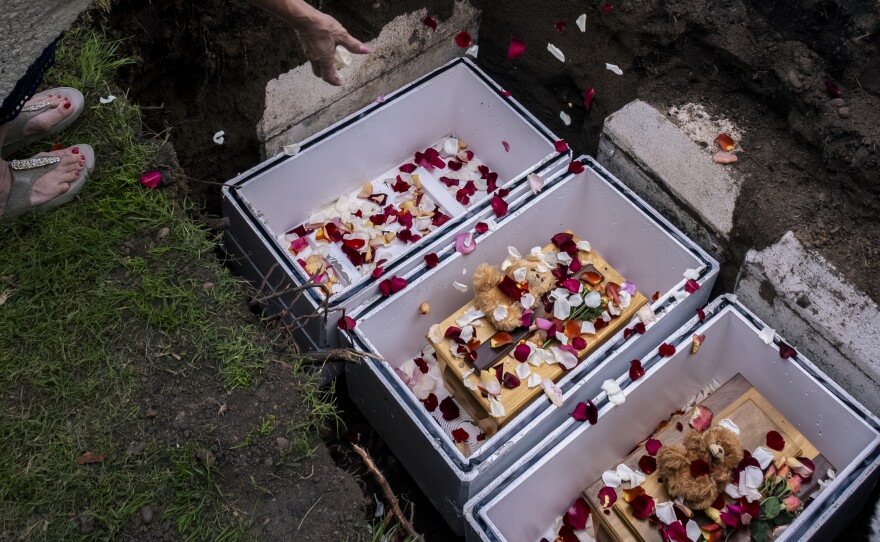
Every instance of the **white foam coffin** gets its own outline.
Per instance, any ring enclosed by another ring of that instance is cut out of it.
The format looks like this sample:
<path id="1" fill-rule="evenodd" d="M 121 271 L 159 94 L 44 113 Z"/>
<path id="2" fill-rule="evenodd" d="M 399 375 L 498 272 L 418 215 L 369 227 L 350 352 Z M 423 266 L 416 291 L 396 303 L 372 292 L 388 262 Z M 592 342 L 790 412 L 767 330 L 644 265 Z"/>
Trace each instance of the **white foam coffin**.
<path id="1" fill-rule="evenodd" d="M 543 449 L 537 449 L 517 463 L 504 478 L 495 481 L 466 505 L 468 541 L 537 541 L 543 536 L 553 539 L 549 531 L 555 518 L 564 514 L 577 495 L 630 453 L 634 444 L 651 434 L 658 424 L 714 379 L 722 383 L 740 373 L 763 395 L 836 467 L 837 477 L 777 540 L 782 541 L 828 541 L 857 514 L 877 479 L 880 462 L 880 426 L 878 420 L 801 354 L 783 361 L 779 354 L 779 336 L 769 345 L 758 336 L 765 325 L 731 296 L 722 296 L 707 307 L 705 323 L 694 317 L 666 340 L 678 350 L 672 357 L 660 358 L 656 351 L 642 359 L 647 374 L 633 383 L 624 371 L 616 376 L 627 397 L 623 405 L 610 406 L 603 393 L 591 398 L 600 409 L 596 426 L 568 419 L 548 438 Z M 706 335 L 697 356 L 690 357 L 691 336 L 696 333 Z"/>
<path id="2" fill-rule="evenodd" d="M 408 274 L 409 286 L 391 297 L 379 300 L 354 314 L 358 326 L 349 334 L 356 346 L 384 357 L 384 362 L 368 361 L 346 367 L 348 393 L 454 529 L 463 531 L 463 506 L 470 497 L 497 478 L 565 421 L 574 403 L 595 396 L 603 379 L 620 373 L 632 358 L 643 356 L 705 304 L 718 272 L 718 264 L 588 156 L 584 158 L 586 169 L 582 174 L 558 173 L 539 195 L 525 194 L 510 205 L 508 215 L 498 221 L 498 228 L 476 237 L 477 249 L 466 257 L 449 247 L 439 254 L 440 264 L 435 268 L 418 267 Z M 531 247 L 546 245 L 554 234 L 568 229 L 592 243 L 592 248 L 649 297 L 656 291 L 662 295 L 652 304 L 657 316 L 644 335 L 635 335 L 625 341 L 619 332 L 559 382 L 566 400 L 562 408 L 553 407 L 542 395 L 467 459 L 463 455 L 394 372 L 394 368 L 417 355 L 426 344 L 425 336 L 430 326 L 441 321 L 472 299 L 472 287 L 465 294 L 452 287 L 454 281 L 471 284 L 473 270 L 482 262 L 500 263 L 508 254 L 508 246 L 514 246 L 526 254 Z M 684 291 L 684 272 L 689 269 L 698 269 L 700 289 L 690 295 Z M 431 307 L 429 315 L 419 316 L 419 305 L 427 300 Z"/>
<path id="3" fill-rule="evenodd" d="M 508 202 L 527 189 L 526 176 L 533 171 L 545 176 L 569 162 L 570 151 L 557 152 L 554 145 L 557 138 L 466 58 L 450 63 L 302 142 L 297 155 L 280 154 L 234 179 L 223 190 L 223 212 L 230 220 L 225 245 L 236 261 L 238 271 L 256 286 L 280 294 L 307 281 L 307 274 L 277 237 L 305 221 L 321 206 L 359 189 L 364 182 L 378 177 L 412 158 L 413 154 L 451 135 L 466 141 L 470 150 L 498 174 L 497 186 L 512 189 Z M 356 278 L 344 289 L 336 289 L 328 304 L 334 310 L 328 321 L 313 318 L 295 338 L 307 346 L 336 345 L 335 325 L 343 309 L 351 311 L 378 294 L 378 280 L 369 276 Z M 475 224 L 475 216 L 490 205 L 486 196 L 465 210 L 446 194 L 446 200 L 456 209 L 451 220 L 385 264 L 386 274 L 406 274 L 435 246 L 447 245 L 452 232 Z M 290 306 L 294 314 L 303 315 L 316 312 L 324 296 L 312 289 L 291 307 L 292 296 L 279 295 L 274 301 L 274 310 L 281 311 Z"/>

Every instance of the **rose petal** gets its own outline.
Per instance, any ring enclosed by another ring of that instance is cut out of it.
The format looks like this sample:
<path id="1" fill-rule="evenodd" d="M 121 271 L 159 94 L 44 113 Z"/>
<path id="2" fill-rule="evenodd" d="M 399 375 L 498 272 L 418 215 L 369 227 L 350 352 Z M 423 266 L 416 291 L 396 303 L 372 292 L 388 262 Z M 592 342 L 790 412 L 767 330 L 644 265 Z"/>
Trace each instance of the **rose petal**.
<path id="1" fill-rule="evenodd" d="M 656 439 L 652 438 L 646 442 L 645 446 L 647 453 L 652 456 L 656 456 L 662 446 L 662 442 Z"/>
<path id="2" fill-rule="evenodd" d="M 728 430 L 732 432 L 738 436 L 741 432 L 739 427 L 731 420 L 726 417 L 718 422 L 718 426 Z"/>
<path id="3" fill-rule="evenodd" d="M 730 152 L 724 151 L 719 151 L 713 155 L 713 159 L 716 163 L 723 164 L 729 164 L 734 163 L 738 161 L 738 157 L 734 154 Z"/>
<path id="4" fill-rule="evenodd" d="M 842 97 L 842 93 L 836 85 L 834 81 L 830 79 L 827 79 L 824 81 L 828 94 L 833 97 L 838 98 Z"/>
<path id="5" fill-rule="evenodd" d="M 562 391 L 552 380 L 544 378 L 541 383 L 545 393 L 549 400 L 557 407 L 561 407 L 563 403 L 563 396 Z"/>
<path id="6" fill-rule="evenodd" d="M 395 293 L 405 288 L 408 283 L 406 279 L 395 276 L 392 276 L 390 280 L 390 287 L 391 293 Z"/>
<path id="7" fill-rule="evenodd" d="M 588 520 L 590 516 L 590 508 L 586 500 L 579 496 L 571 505 L 565 517 L 565 522 L 576 530 L 582 530 L 586 528 Z"/>
<path id="8" fill-rule="evenodd" d="M 635 518 L 640 519 L 647 519 L 652 515 L 655 504 L 653 498 L 644 493 L 636 497 L 629 503 L 632 508 L 632 513 Z"/>
<path id="9" fill-rule="evenodd" d="M 438 255 L 435 253 L 429 253 L 424 256 L 425 263 L 427 267 L 432 268 L 436 267 L 438 265 L 439 261 Z"/>
<path id="10" fill-rule="evenodd" d="M 506 215 L 508 210 L 508 205 L 502 198 L 497 195 L 492 197 L 490 203 L 493 211 L 497 217 L 502 217 Z"/>
<path id="11" fill-rule="evenodd" d="M 533 388 L 538 386 L 542 384 L 542 379 L 540 375 L 536 373 L 532 373 L 529 377 L 527 382 L 528 388 Z"/>
<path id="12" fill-rule="evenodd" d="M 692 345 L 691 349 L 690 354 L 693 355 L 697 354 L 701 345 L 705 341 L 706 335 L 694 334 L 692 340 Z"/>
<path id="13" fill-rule="evenodd" d="M 549 42 L 546 49 L 556 58 L 561 62 L 565 62 L 565 56 L 563 52 L 559 48 Z"/>
<path id="14" fill-rule="evenodd" d="M 467 31 L 460 31 L 454 38 L 454 39 L 459 48 L 468 48 L 472 43 L 472 39 L 470 35 Z"/>
<path id="15" fill-rule="evenodd" d="M 595 96 L 595 89 L 591 87 L 585 91 L 584 96 L 584 106 L 589 110 L 592 102 Z"/>
<path id="16" fill-rule="evenodd" d="M 422 400 L 422 402 L 426 409 L 430 412 L 434 412 L 438 406 L 438 401 L 437 396 L 433 393 L 429 393 L 426 399 Z"/>
<path id="17" fill-rule="evenodd" d="M 787 458 L 786 464 L 792 471 L 804 478 L 810 478 L 815 471 L 815 465 L 811 460 L 805 457 L 799 457 L 795 458 Z"/>
<path id="18" fill-rule="evenodd" d="M 221 145 L 224 143 L 225 136 L 225 132 L 223 131 L 219 131 L 214 134 L 213 138 L 213 142 L 216 144 Z"/>
<path id="19" fill-rule="evenodd" d="M 436 31 L 437 26 L 437 22 L 435 18 L 431 16 L 428 16 L 423 19 L 423 24 L 428 27 L 432 29 L 432 31 Z"/>
<path id="20" fill-rule="evenodd" d="M 761 469 L 764 470 L 768 468 L 775 458 L 775 454 L 770 450 L 762 446 L 758 446 L 752 453 L 752 457 L 757 460 Z"/>
<path id="21" fill-rule="evenodd" d="M 663 357 L 669 357 L 675 354 L 676 350 L 674 346 L 664 342 L 660 346 L 658 349 L 658 353 Z"/>
<path id="22" fill-rule="evenodd" d="M 721 133 L 714 140 L 721 150 L 726 151 L 732 151 L 735 146 L 735 142 L 729 135 L 725 133 Z"/>
<path id="23" fill-rule="evenodd" d="M 586 26 L 586 22 L 587 18 L 586 13 L 582 14 L 576 19 L 576 23 L 581 32 L 585 32 Z"/>
<path id="24" fill-rule="evenodd" d="M 700 289 L 700 285 L 695 281 L 689 278 L 685 283 L 684 289 L 687 293 L 692 294 Z"/>
<path id="25" fill-rule="evenodd" d="M 632 359 L 629 371 L 629 376 L 632 381 L 637 380 L 643 376 L 644 376 L 645 372 L 641 364 L 641 361 L 637 359 Z"/>
<path id="26" fill-rule="evenodd" d="M 576 405 L 575 409 L 571 414 L 574 419 L 578 421 L 589 421 L 592 426 L 597 422 L 598 415 L 598 411 L 595 405 L 591 401 L 587 403 L 580 402 Z"/>
<path id="27" fill-rule="evenodd" d="M 479 48 L 478 45 L 472 45 L 471 47 L 466 50 L 466 54 L 472 56 L 473 58 L 477 58 L 478 56 L 478 52 Z"/>
<path id="28" fill-rule="evenodd" d="M 796 350 L 789 345 L 783 342 L 780 342 L 779 349 L 779 354 L 781 359 L 788 359 L 797 355 Z"/>
<path id="29" fill-rule="evenodd" d="M 568 173 L 578 174 L 582 173 L 585 169 L 583 163 L 578 160 L 573 160 L 568 166 Z"/>
<path id="30" fill-rule="evenodd" d="M 614 488 L 606 486 L 599 490 L 598 494 L 598 498 L 599 502 L 603 509 L 607 509 L 611 507 L 616 502 L 617 498 L 617 493 Z"/>
<path id="31" fill-rule="evenodd" d="M 612 12 L 614 8 L 612 4 L 610 3 L 605 3 L 600 9 L 600 10 L 603 14 L 607 14 Z"/>
<path id="32" fill-rule="evenodd" d="M 579 337 L 574 337 L 571 341 L 571 346 L 578 351 L 584 350 L 587 346 L 587 342 L 583 337 L 577 336 Z"/>
<path id="33" fill-rule="evenodd" d="M 458 418 L 460 414 L 460 411 L 458 406 L 451 397 L 447 397 L 440 402 L 439 406 L 443 420 L 450 421 Z"/>
<path id="34" fill-rule="evenodd" d="M 622 484 L 622 478 L 618 472 L 614 470 L 608 470 L 603 472 L 602 476 L 602 480 L 606 487 L 617 488 Z"/>
<path id="35" fill-rule="evenodd" d="M 697 405 L 694 410 L 690 419 L 689 423 L 696 431 L 701 433 L 710 427 L 713 419 L 713 412 L 709 408 L 702 405 Z"/>
<path id="36" fill-rule="evenodd" d="M 337 325 L 338 329 L 343 330 L 348 330 L 353 329 L 356 325 L 355 320 L 348 316 L 344 316 L 344 317 L 340 319 Z"/>
<path id="37" fill-rule="evenodd" d="M 470 255 L 476 248 L 476 243 L 472 232 L 461 232 L 456 235 L 455 240 L 455 247 L 456 251 L 464 255 Z"/>
<path id="38" fill-rule="evenodd" d="M 640 459 L 638 463 L 639 467 L 644 473 L 649 475 L 656 471 L 657 464 L 656 462 L 656 458 L 649 455 L 643 455 Z"/>
<path id="39" fill-rule="evenodd" d="M 511 37 L 507 55 L 508 60 L 512 60 L 521 55 L 525 52 L 526 46 L 524 42 L 521 38 L 515 37 Z"/>
<path id="40" fill-rule="evenodd" d="M 565 125 L 568 126 L 571 124 L 571 118 L 566 112 L 562 111 L 560 111 L 560 118 Z"/>
<path id="41" fill-rule="evenodd" d="M 564 21 L 559 21 L 555 23 L 554 22 L 554 26 L 557 31 L 561 33 L 565 31 L 568 24 Z"/>
<path id="42" fill-rule="evenodd" d="M 690 462 L 690 471 L 691 477 L 696 478 L 703 475 L 710 475 L 710 466 L 705 460 L 701 459 L 696 459 Z"/>
<path id="43" fill-rule="evenodd" d="M 503 384 L 506 388 L 511 389 L 518 387 L 521 383 L 520 379 L 517 375 L 507 372 L 505 372 L 502 377 Z"/>
<path id="44" fill-rule="evenodd" d="M 705 313 L 703 309 L 701 308 L 699 308 L 696 310 L 699 321 L 703 322 L 704 320 L 705 322 Z"/>
<path id="45" fill-rule="evenodd" d="M 766 325 L 759 333 L 759 338 L 768 345 L 772 343 L 775 336 L 775 330 Z"/>
<path id="46" fill-rule="evenodd" d="M 156 188 L 160 186 L 163 177 L 160 171 L 153 170 L 146 173 L 140 177 L 140 183 L 143 187 L 148 188 Z"/>
<path id="47" fill-rule="evenodd" d="M 619 76 L 624 74 L 620 67 L 614 64 L 606 63 L 606 69 Z"/>
<path id="48" fill-rule="evenodd" d="M 564 140 L 557 140 L 554 144 L 556 152 L 561 153 L 567 152 L 569 148 L 567 144 Z"/>
<path id="49" fill-rule="evenodd" d="M 514 349 L 513 355 L 516 360 L 520 362 L 525 362 L 531 352 L 531 347 L 526 343 L 524 342 L 517 345 Z"/>

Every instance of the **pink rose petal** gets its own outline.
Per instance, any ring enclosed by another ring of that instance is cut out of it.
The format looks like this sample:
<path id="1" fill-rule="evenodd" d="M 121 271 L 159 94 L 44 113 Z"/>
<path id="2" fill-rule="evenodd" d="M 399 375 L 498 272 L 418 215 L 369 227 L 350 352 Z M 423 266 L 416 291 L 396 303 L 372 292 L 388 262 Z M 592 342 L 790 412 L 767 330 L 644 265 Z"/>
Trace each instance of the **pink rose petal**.
<path id="1" fill-rule="evenodd" d="M 156 188 L 160 186 L 163 177 L 160 171 L 153 170 L 148 172 L 144 174 L 140 177 L 140 183 L 143 187 L 148 188 Z"/>
<path id="2" fill-rule="evenodd" d="M 371 276 L 373 279 L 377 279 L 382 276 L 384 272 L 384 268 L 382 266 L 378 266 L 372 271 Z"/>
<path id="3" fill-rule="evenodd" d="M 704 320 L 705 322 L 705 313 L 703 309 L 701 308 L 699 308 L 696 310 L 699 321 L 703 322 Z"/>
<path id="4" fill-rule="evenodd" d="M 713 159 L 716 163 L 723 164 L 730 164 L 738 161 L 738 157 L 734 153 L 726 151 L 719 151 L 713 155 Z"/>
<path id="5" fill-rule="evenodd" d="M 476 243 L 472 234 L 468 232 L 461 232 L 455 236 L 455 245 L 456 251 L 464 255 L 470 255 L 476 248 Z"/>
<path id="6" fill-rule="evenodd" d="M 576 351 L 580 351 L 584 350 L 587 346 L 587 341 L 583 337 L 577 336 L 571 340 L 571 345 Z"/>
<path id="7" fill-rule="evenodd" d="M 697 405 L 694 410 L 690 419 L 689 423 L 697 432 L 701 433 L 710 427 L 713 419 L 713 412 L 709 408 L 702 405 Z"/>
<path id="8" fill-rule="evenodd" d="M 509 48 L 507 53 L 507 57 L 509 60 L 514 59 L 524 53 L 526 49 L 526 45 L 522 39 L 517 37 L 512 37 L 510 41 Z"/>
<path id="9" fill-rule="evenodd" d="M 595 89 L 591 87 L 585 91 L 584 96 L 584 106 L 589 110 L 592 102 L 595 96 Z"/>
<path id="10" fill-rule="evenodd" d="M 503 140 L 502 143 L 503 149 L 504 147 L 505 152 L 509 152 L 510 148 L 510 146 L 508 142 Z"/>

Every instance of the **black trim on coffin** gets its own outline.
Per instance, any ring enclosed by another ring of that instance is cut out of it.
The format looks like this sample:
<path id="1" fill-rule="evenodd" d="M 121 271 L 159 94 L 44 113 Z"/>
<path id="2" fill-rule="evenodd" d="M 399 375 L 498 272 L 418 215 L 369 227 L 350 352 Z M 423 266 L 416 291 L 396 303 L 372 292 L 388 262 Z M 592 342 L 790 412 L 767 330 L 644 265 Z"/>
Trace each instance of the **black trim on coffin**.
<path id="1" fill-rule="evenodd" d="M 692 334 L 718 316 L 725 308 L 730 307 L 756 328 L 762 328 L 766 325 L 756 317 L 745 310 L 743 306 L 725 297 L 711 312 L 707 313 L 704 321 L 698 321 L 680 336 L 674 345 L 677 351 L 679 347 L 692 341 Z M 874 429 L 880 431 L 880 425 L 850 400 L 840 394 L 834 386 L 828 386 L 835 383 L 824 375 L 817 373 L 801 359 L 800 352 L 787 360 L 796 363 L 801 369 L 818 381 L 821 385 L 861 419 Z M 880 446 L 875 446 L 874 451 L 866 457 L 838 486 L 834 493 L 828 497 L 823 505 L 819 506 L 819 515 L 831 508 L 836 500 L 851 483 L 880 458 Z M 482 501 L 475 503 L 472 512 L 473 521 L 492 542 L 502 542 L 488 528 L 480 513 L 495 497 L 488 495 Z M 496 495 L 504 488 L 510 487 L 511 483 L 522 475 L 544 457 L 546 452 L 513 470 L 506 478 L 504 484 L 495 488 Z M 582 425 L 578 423 L 569 431 L 559 435 L 552 441 L 544 446 L 544 450 L 549 451 L 555 448 L 574 431 Z M 646 371 L 662 359 L 658 353 L 642 364 Z M 803 530 L 812 524 L 806 523 L 799 527 L 799 531 L 792 533 L 792 540 L 798 540 L 797 536 L 803 536 Z M 599 410 L 608 403 L 607 397 L 596 405 Z M 626 378 L 622 389 L 632 385 L 632 379 Z M 781 341 L 774 337 L 774 344 L 778 347 Z M 809 508 L 814 510 L 815 504 Z"/>
<path id="2" fill-rule="evenodd" d="M 542 125 L 523 107 L 511 97 L 503 95 L 496 84 L 468 59 L 461 57 L 409 84 L 403 92 L 397 91 L 380 103 L 375 103 L 366 107 L 356 114 L 302 144 L 300 152 L 308 149 L 383 107 L 408 94 L 426 82 L 456 67 L 462 65 L 489 87 L 490 91 L 501 97 L 524 121 L 551 143 L 555 143 L 554 135 L 549 129 Z M 268 241 L 267 245 L 274 253 L 280 265 L 301 284 L 309 280 L 291 262 L 287 253 L 280 247 L 275 239 L 237 192 L 242 185 L 255 177 L 295 156 L 284 155 L 269 160 L 229 186 L 228 193 L 242 212 L 246 220 Z M 507 188 L 512 190 L 525 182 L 529 173 L 543 171 L 565 157 L 569 157 L 572 151 L 568 150 L 557 154 L 522 177 L 512 180 Z M 335 308 L 346 300 L 376 283 L 378 279 L 371 278 L 330 300 L 329 307 Z M 464 214 L 451 220 L 437 231 L 447 232 L 489 206 L 491 197 Z M 391 271 L 408 260 L 400 255 L 389 264 L 385 271 Z M 304 292 L 314 303 L 321 305 L 322 299 L 312 289 Z M 421 247 L 409 252 L 417 252 L 429 244 L 421 240 L 412 248 Z"/>
<path id="3" fill-rule="evenodd" d="M 490 439 L 472 456 L 473 460 L 463 464 L 456 458 L 448 438 L 440 429 L 433 417 L 429 416 L 421 403 L 417 401 L 394 373 L 381 364 L 377 364 L 377 369 L 381 370 L 387 381 L 414 411 L 415 415 L 423 422 L 423 428 L 449 452 L 448 457 L 465 473 L 470 472 L 509 440 L 509 436 L 505 439 Z M 688 253 L 705 265 L 697 280 L 703 279 L 714 267 L 713 262 L 689 247 L 695 244 L 673 227 L 656 218 L 662 218 L 660 214 L 642 202 L 621 182 L 603 171 L 599 165 L 590 157 L 586 157 L 587 165 L 601 178 L 605 180 L 634 206 L 641 211 L 662 230 L 679 242 Z M 630 340 L 636 340 L 640 336 L 636 334 L 624 340 L 621 333 L 617 341 L 603 345 L 605 351 L 598 357 L 573 369 L 576 373 L 570 372 L 566 382 L 560 387 L 564 393 L 568 392 L 577 382 L 586 377 L 600 364 L 613 355 Z M 354 312 L 352 317 L 358 320 L 364 315 L 374 310 L 390 298 L 380 297 L 367 306 Z M 522 415 L 506 427 L 509 435 L 519 431 L 531 421 Z M 671 294 L 655 312 L 658 317 L 664 316 L 676 302 Z M 509 209 L 507 214 L 498 224 L 499 229 L 518 209 L 532 202 L 524 197 L 516 206 Z M 430 269 L 424 266 L 409 277 L 412 282 L 425 275 Z M 552 183 L 554 187 L 575 175 L 571 173 L 560 174 Z M 366 344 L 355 334 L 349 336 L 365 351 L 370 351 Z M 454 253 L 454 247 L 448 247 L 443 254 L 448 256 Z M 406 290 L 391 296 L 403 294 Z M 684 291 L 682 287 L 675 291 Z M 373 361 L 365 360 L 367 364 Z"/>

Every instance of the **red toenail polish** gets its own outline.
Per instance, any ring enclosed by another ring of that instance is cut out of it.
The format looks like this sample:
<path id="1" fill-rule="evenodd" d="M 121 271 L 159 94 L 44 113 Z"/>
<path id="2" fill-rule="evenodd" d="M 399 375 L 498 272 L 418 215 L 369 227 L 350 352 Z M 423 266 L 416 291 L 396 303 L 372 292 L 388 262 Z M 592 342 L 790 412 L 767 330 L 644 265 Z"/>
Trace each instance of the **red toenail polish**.
<path id="1" fill-rule="evenodd" d="M 65 110 L 66 109 L 68 109 L 73 105 L 70 102 L 66 102 L 64 105 Z"/>
<path id="2" fill-rule="evenodd" d="M 79 176 L 80 172 L 78 171 L 76 171 L 75 174 L 75 176 Z"/>
<path id="3" fill-rule="evenodd" d="M 79 148 L 77 147 L 75 147 L 70 151 L 74 154 L 79 154 Z"/>

